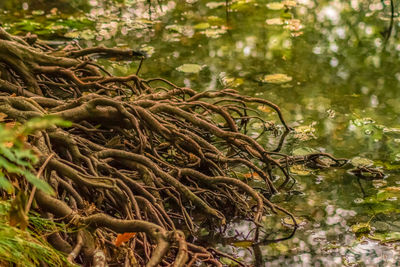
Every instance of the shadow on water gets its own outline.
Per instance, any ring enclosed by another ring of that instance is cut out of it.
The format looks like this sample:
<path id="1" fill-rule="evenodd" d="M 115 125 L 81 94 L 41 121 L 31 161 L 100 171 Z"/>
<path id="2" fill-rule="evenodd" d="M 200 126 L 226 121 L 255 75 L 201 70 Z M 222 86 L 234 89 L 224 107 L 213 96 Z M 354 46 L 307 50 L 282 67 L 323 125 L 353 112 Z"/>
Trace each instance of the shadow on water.
<path id="1" fill-rule="evenodd" d="M 293 238 L 277 243 L 262 244 L 253 249 L 246 236 L 239 235 L 240 230 L 247 230 L 250 226 L 244 222 L 229 224 L 226 236 L 217 236 L 212 233 L 204 233 L 204 239 L 246 261 L 256 260 L 257 265 L 265 266 L 399 266 L 400 214 L 399 204 L 400 190 L 399 172 L 400 168 L 400 62 L 399 19 L 396 5 L 391 6 L 391 1 L 370 1 L 354 0 L 316 1 L 308 0 L 267 2 L 259 0 L 211 1 L 194 0 L 153 2 L 150 13 L 148 1 L 109 1 L 104 0 L 74 1 L 37 1 L 2 1 L 0 18 L 6 28 L 13 33 L 35 32 L 44 38 L 55 40 L 78 39 L 85 45 L 103 44 L 109 46 L 128 47 L 144 51 L 149 55 L 141 68 L 141 75 L 147 77 L 161 76 L 180 84 L 200 90 L 233 87 L 244 93 L 268 99 L 279 105 L 295 130 L 281 145 L 284 152 L 300 155 L 316 151 L 332 153 L 337 156 L 351 158 L 350 162 L 344 169 L 314 170 L 295 165 L 291 170 L 298 183 L 271 199 L 295 214 L 300 227 Z M 263 234 L 265 238 L 278 238 L 290 234 L 293 225 L 285 217 L 265 216 Z M 386 176 L 383 180 L 359 179 L 348 171 L 354 165 L 373 165 L 384 168 Z M 136 73 L 137 61 L 122 65 L 116 63 L 105 66 L 116 74 Z M 266 107 L 257 107 L 272 124 L 279 122 Z M 267 135 L 262 141 L 266 147 L 276 148 L 279 144 Z M 254 123 L 249 134 L 256 137 L 263 127 Z M 228 258 L 225 264 L 234 264 Z"/>

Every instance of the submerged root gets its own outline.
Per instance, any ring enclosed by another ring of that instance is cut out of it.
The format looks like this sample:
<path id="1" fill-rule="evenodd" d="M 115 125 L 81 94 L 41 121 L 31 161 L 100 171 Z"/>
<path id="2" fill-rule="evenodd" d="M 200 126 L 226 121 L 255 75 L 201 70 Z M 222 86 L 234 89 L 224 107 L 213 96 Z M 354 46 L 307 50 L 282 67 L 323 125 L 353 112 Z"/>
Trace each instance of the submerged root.
<path id="1" fill-rule="evenodd" d="M 273 173 L 279 172 L 285 185 L 291 178 L 287 166 L 296 163 L 317 163 L 320 157 L 329 157 L 336 165 L 342 162 L 326 154 L 315 154 L 304 157 L 290 157 L 271 148 L 266 148 L 245 133 L 252 120 L 262 120 L 254 108 L 256 104 L 267 105 L 273 109 L 286 131 L 290 130 L 284 119 L 278 106 L 266 100 L 244 96 L 231 89 L 216 91 L 197 92 L 189 88 L 183 88 L 161 78 L 145 80 L 134 74 L 124 77 L 113 77 L 88 56 L 94 54 L 132 59 L 143 56 L 137 52 L 99 47 L 87 49 L 68 46 L 62 50 L 51 48 L 30 36 L 29 40 L 9 35 L 0 28 L 0 112 L 8 115 L 7 119 L 23 122 L 32 118 L 54 114 L 72 123 L 71 127 L 52 127 L 29 138 L 30 147 L 39 155 L 41 164 L 49 158 L 43 178 L 54 187 L 56 198 L 39 191 L 36 195 L 37 210 L 81 229 L 76 235 L 50 235 L 49 240 L 53 246 L 67 254 L 70 261 L 101 266 L 104 262 L 124 263 L 130 266 L 155 266 L 173 264 L 173 266 L 194 265 L 200 262 L 220 266 L 218 252 L 187 241 L 189 236 L 196 237 L 200 228 L 222 226 L 232 219 L 250 220 L 257 229 L 264 214 L 282 212 L 293 218 L 291 214 L 268 199 L 281 188 L 282 182 L 277 186 Z M 116 247 L 112 243 L 117 233 L 138 233 L 125 245 Z M 263 181 L 263 186 L 255 190 L 243 173 L 256 173 Z"/>

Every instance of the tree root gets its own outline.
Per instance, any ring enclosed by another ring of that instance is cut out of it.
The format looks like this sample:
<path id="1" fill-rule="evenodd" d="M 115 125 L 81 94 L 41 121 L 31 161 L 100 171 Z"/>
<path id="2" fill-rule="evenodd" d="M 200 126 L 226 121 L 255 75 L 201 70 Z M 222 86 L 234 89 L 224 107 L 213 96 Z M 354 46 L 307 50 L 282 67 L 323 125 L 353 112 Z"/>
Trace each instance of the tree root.
<path id="1" fill-rule="evenodd" d="M 94 62 L 88 55 L 115 56 L 121 59 L 139 58 L 144 56 L 139 52 L 99 47 L 82 49 L 72 46 L 59 50 L 47 46 L 36 39 L 11 36 L 0 28 L 0 112 L 8 115 L 7 119 L 22 122 L 38 116 L 55 115 L 72 122 L 72 127 L 52 127 L 28 138 L 29 144 L 43 162 L 53 153 L 42 178 L 52 185 L 56 193 L 56 198 L 39 191 L 35 195 L 38 209 L 81 229 L 75 238 L 66 240 L 64 236 L 54 234 L 48 238 L 59 249 L 69 254 L 69 260 L 101 267 L 107 262 L 135 265 L 157 266 L 170 264 L 174 266 L 195 265 L 199 262 L 219 266 L 218 254 L 186 240 L 185 235 L 195 237 L 200 228 L 208 224 L 211 229 L 235 218 L 252 221 L 259 228 L 263 214 L 282 212 L 293 218 L 289 212 L 270 202 L 269 198 L 278 191 L 272 174 L 280 172 L 286 183 L 291 179 L 287 166 L 296 163 L 316 163 L 320 157 L 329 157 L 335 166 L 342 163 L 328 154 L 314 154 L 302 157 L 291 157 L 265 147 L 247 135 L 249 122 L 261 119 L 254 105 L 267 105 L 273 109 L 286 131 L 290 130 L 278 106 L 266 100 L 244 96 L 231 89 L 197 92 L 189 88 L 181 88 L 161 78 L 145 80 L 134 74 L 124 77 L 111 76 Z M 117 249 L 112 243 L 116 233 L 133 233 L 139 233 L 131 240 Z M 243 173 L 256 173 L 264 182 L 262 190 L 252 188 Z M 134 249 L 133 253 L 120 257 L 126 248 Z M 77 257 L 81 254 L 92 258 Z"/>

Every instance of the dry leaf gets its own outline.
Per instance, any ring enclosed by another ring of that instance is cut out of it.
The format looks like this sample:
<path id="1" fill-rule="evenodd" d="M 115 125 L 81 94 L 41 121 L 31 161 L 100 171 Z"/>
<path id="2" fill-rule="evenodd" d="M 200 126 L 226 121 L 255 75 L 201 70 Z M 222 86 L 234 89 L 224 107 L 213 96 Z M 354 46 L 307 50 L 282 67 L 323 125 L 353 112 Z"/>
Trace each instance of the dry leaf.
<path id="1" fill-rule="evenodd" d="M 248 179 L 251 178 L 257 179 L 261 180 L 261 178 L 258 173 L 254 172 L 255 173 L 248 173 L 244 174 L 244 177 Z"/>
<path id="2" fill-rule="evenodd" d="M 272 109 L 270 107 L 266 106 L 262 105 L 264 106 L 258 106 L 257 109 L 263 111 L 263 112 L 267 112 L 267 113 L 272 111 Z"/>
<path id="3" fill-rule="evenodd" d="M 3 113 L 0 112 L 0 122 L 4 121 L 4 120 L 7 116 L 7 114 Z"/>
<path id="4" fill-rule="evenodd" d="M 119 247 L 123 243 L 128 241 L 136 235 L 136 233 L 124 233 L 122 234 L 118 234 L 116 238 L 114 243 L 115 245 L 115 246 Z"/>

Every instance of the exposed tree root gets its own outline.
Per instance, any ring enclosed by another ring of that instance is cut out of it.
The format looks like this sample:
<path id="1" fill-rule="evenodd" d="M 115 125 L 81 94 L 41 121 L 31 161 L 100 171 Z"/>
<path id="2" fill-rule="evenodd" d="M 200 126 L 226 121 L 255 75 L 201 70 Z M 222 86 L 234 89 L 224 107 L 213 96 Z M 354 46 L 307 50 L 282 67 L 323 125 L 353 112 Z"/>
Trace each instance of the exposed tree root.
<path id="1" fill-rule="evenodd" d="M 266 100 L 244 96 L 231 89 L 199 93 L 189 88 L 181 88 L 161 78 L 145 80 L 135 75 L 120 77 L 111 76 L 87 56 L 94 54 L 127 58 L 141 57 L 140 53 L 100 47 L 83 49 L 69 45 L 62 50 L 53 49 L 31 36 L 25 39 L 9 35 L 0 28 L 0 112 L 7 114 L 9 119 L 23 122 L 31 118 L 46 115 L 56 115 L 73 123 L 69 128 L 54 127 L 29 138 L 30 147 L 40 156 L 41 164 L 48 159 L 43 178 L 53 186 L 57 199 L 40 191 L 36 192 L 37 209 L 44 215 L 60 219 L 80 229 L 77 234 L 49 235 L 49 241 L 58 249 L 68 254 L 68 259 L 87 265 L 104 266 L 105 262 L 117 262 L 126 266 L 195 265 L 201 262 L 220 267 L 217 250 L 208 250 L 199 244 L 187 242 L 184 235 L 196 237 L 199 228 L 220 226 L 234 218 L 250 220 L 258 228 L 263 214 L 283 212 L 293 218 L 290 213 L 270 202 L 269 198 L 278 191 L 272 173 L 278 173 L 285 178 L 284 185 L 291 180 L 287 166 L 296 163 L 317 163 L 321 157 L 329 157 L 333 166 L 342 162 L 326 154 L 315 154 L 302 157 L 291 157 L 265 147 L 246 134 L 250 120 L 262 120 L 254 109 L 254 104 L 268 105 L 274 110 L 286 131 L 290 130 L 277 106 Z M 262 189 L 253 189 L 243 175 L 244 172 L 255 173 L 265 181 Z M 116 233 L 138 233 L 133 239 L 118 248 L 113 245 Z"/>

